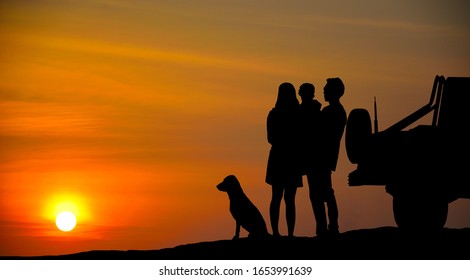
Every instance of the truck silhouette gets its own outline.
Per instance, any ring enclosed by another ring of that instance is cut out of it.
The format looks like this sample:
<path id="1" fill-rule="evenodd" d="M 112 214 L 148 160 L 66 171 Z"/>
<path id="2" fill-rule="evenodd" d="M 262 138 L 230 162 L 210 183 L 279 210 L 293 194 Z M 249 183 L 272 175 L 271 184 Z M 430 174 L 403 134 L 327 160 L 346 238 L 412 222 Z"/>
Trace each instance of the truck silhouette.
<path id="1" fill-rule="evenodd" d="M 357 168 L 349 174 L 348 183 L 350 187 L 367 185 L 384 186 L 387 193 L 393 197 L 393 212 L 395 221 L 399 229 L 410 231 L 424 230 L 425 231 L 442 229 L 446 223 L 449 203 L 461 198 L 470 199 L 470 152 L 470 77 L 447 77 L 436 75 L 433 86 L 429 103 L 404 118 L 383 131 L 378 131 L 376 102 L 374 98 L 374 132 L 372 132 L 372 122 L 369 112 L 362 108 L 353 109 L 349 114 L 345 135 L 346 152 L 351 163 L 357 164 Z M 430 120 L 430 124 L 417 123 L 428 115 Z"/>

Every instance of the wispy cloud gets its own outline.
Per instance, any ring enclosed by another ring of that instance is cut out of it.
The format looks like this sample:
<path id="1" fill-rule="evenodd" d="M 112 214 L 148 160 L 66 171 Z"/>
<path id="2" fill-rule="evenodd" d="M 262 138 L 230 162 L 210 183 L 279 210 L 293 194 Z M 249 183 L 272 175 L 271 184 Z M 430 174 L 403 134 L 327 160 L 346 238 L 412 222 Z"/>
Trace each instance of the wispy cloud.
<path id="1" fill-rule="evenodd" d="M 189 52 L 185 50 L 179 50 L 128 45 L 120 43 L 116 43 L 71 37 L 55 37 L 27 35 L 16 39 L 21 41 L 25 44 L 61 51 L 68 51 L 86 54 L 97 55 L 105 57 L 116 57 L 137 59 L 147 61 L 159 61 L 196 66 L 203 66 L 224 69 L 229 69 L 253 72 L 260 72 L 277 74 L 282 73 L 278 68 L 272 66 L 271 62 L 262 61 L 252 57 L 235 56 L 231 57 L 214 54 L 210 54 L 199 52 Z"/>
<path id="2" fill-rule="evenodd" d="M 1 134 L 18 135 L 41 135 L 45 136 L 60 135 L 71 135 L 75 136 L 84 135 L 92 135 L 99 131 L 102 127 L 103 122 L 97 118 L 92 116 L 89 111 L 84 110 L 84 108 L 75 106 L 69 106 L 54 104 L 41 104 L 37 105 L 33 103 L 1 103 L 0 107 L 4 115 L 0 120 Z"/>
<path id="3" fill-rule="evenodd" d="M 361 17 L 346 17 L 324 16 L 316 16 L 305 20 L 310 20 L 316 23 L 324 24 L 345 26 L 349 27 L 353 26 L 371 28 L 386 31 L 394 31 L 418 33 L 433 33 L 441 35 L 461 37 L 468 35 L 468 30 L 464 30 L 463 28 L 450 25 L 443 25 L 420 23 L 403 20 L 392 20 Z"/>

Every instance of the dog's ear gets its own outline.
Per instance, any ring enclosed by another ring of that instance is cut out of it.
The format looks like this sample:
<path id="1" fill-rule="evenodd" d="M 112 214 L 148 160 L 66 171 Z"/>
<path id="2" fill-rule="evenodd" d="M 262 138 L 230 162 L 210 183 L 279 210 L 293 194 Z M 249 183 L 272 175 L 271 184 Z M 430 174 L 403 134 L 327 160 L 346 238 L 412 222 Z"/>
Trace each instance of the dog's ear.
<path id="1" fill-rule="evenodd" d="M 242 190 L 241 184 L 240 183 L 238 179 L 235 175 L 229 175 L 223 180 L 228 183 L 229 183 L 231 189 L 236 190 Z"/>
<path id="2" fill-rule="evenodd" d="M 229 175 L 225 177 L 224 181 L 234 185 L 239 185 L 239 182 L 236 176 L 234 175 Z"/>

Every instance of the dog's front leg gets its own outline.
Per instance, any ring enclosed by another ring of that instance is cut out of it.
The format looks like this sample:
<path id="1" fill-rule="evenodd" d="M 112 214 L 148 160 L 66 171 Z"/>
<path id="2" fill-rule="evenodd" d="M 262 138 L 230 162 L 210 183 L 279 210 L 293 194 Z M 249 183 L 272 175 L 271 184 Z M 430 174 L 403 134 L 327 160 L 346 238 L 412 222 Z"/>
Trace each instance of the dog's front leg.
<path id="1" fill-rule="evenodd" d="M 240 228 L 241 226 L 239 222 L 237 220 L 236 222 L 235 237 L 234 235 L 233 239 L 238 239 L 240 234 Z"/>

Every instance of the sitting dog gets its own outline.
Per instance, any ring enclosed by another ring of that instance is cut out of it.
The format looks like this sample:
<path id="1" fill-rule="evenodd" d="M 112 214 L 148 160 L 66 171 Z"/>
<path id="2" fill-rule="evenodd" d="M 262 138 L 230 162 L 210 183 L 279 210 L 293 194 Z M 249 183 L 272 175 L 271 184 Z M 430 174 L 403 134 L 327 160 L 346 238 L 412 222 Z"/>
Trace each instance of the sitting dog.
<path id="1" fill-rule="evenodd" d="M 233 175 L 226 176 L 223 181 L 217 185 L 217 189 L 223 192 L 227 192 L 229 198 L 230 206 L 229 208 L 232 215 L 236 222 L 236 226 L 234 239 L 238 239 L 240 235 L 240 227 L 242 227 L 249 233 L 248 238 L 263 238 L 269 236 L 265 222 L 262 215 L 255 205 L 251 202 L 244 192 L 237 178 Z"/>

